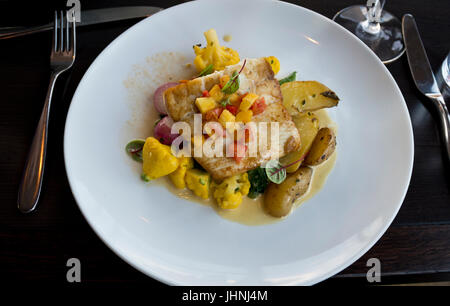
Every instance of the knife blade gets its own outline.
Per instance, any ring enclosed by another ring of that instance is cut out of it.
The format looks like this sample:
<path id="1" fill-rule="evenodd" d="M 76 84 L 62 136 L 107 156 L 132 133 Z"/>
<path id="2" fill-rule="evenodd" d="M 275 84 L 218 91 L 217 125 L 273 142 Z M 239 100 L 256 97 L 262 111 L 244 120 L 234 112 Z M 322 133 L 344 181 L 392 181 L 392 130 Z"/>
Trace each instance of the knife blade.
<path id="1" fill-rule="evenodd" d="M 409 66 L 415 83 L 420 92 L 430 99 L 437 109 L 439 116 L 442 142 L 449 162 L 450 162 L 450 116 L 443 97 L 440 91 L 432 70 L 414 18 L 410 13 L 403 16 L 402 23 L 402 28 L 403 34 Z"/>
<path id="2" fill-rule="evenodd" d="M 162 10 L 162 8 L 149 6 L 130 6 L 126 7 L 121 7 L 87 10 L 81 12 L 81 22 L 77 23 L 77 27 L 123 20 L 147 17 Z M 37 33 L 53 29 L 53 22 L 48 24 L 34 27 L 6 27 L 0 28 L 0 39 L 4 39 Z"/>

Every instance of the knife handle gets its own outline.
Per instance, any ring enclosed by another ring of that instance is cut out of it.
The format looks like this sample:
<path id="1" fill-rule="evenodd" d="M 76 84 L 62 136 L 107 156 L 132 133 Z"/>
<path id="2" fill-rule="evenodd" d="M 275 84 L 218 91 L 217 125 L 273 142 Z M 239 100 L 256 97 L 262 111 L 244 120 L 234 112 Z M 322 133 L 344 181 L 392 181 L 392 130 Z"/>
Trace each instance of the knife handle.
<path id="1" fill-rule="evenodd" d="M 50 30 L 54 27 L 51 23 L 46 25 L 31 27 L 18 27 L 0 28 L 0 39 L 5 39 L 17 37 L 41 32 L 45 31 Z"/>
<path id="2" fill-rule="evenodd" d="M 439 116 L 440 117 L 441 135 L 442 140 L 449 163 L 450 161 L 450 115 L 448 110 L 446 106 L 445 100 L 443 99 L 442 95 L 427 95 L 427 97 L 431 99 L 434 103 L 438 110 Z"/>

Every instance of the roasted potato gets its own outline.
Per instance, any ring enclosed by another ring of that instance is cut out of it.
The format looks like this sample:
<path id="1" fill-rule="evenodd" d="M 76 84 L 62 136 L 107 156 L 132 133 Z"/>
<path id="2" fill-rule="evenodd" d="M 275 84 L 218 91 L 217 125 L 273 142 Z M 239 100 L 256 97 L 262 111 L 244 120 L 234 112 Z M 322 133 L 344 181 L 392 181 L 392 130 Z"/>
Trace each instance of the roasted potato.
<path id="1" fill-rule="evenodd" d="M 307 112 L 305 113 L 301 113 L 297 115 L 292 117 L 293 120 L 299 132 L 301 140 L 301 145 L 300 150 L 292 152 L 281 158 L 280 161 L 282 165 L 287 165 L 291 164 L 295 162 L 296 163 L 286 168 L 287 173 L 292 173 L 296 171 L 300 166 L 302 162 L 301 158 L 309 151 L 312 144 L 318 132 L 319 128 L 319 121 L 317 116 L 312 112 Z M 301 160 L 298 162 L 295 161 Z"/>
<path id="2" fill-rule="evenodd" d="M 320 164 L 329 158 L 334 151 L 336 146 L 336 138 L 334 132 L 329 128 L 321 128 L 318 132 L 311 146 L 310 152 L 308 154 L 304 162 L 307 165 L 315 166 Z"/>
<path id="3" fill-rule="evenodd" d="M 294 203 L 298 198 L 307 192 L 310 184 L 313 172 L 311 168 L 301 166 L 295 173 L 289 174 L 285 180 L 280 184 L 270 183 L 265 192 L 264 197 L 264 208 L 269 214 L 275 217 L 282 217 L 288 215 Z"/>
<path id="4" fill-rule="evenodd" d="M 294 115 L 300 112 L 314 111 L 315 110 L 337 106 L 339 101 L 338 97 L 334 92 L 324 85 L 316 81 L 296 81 L 285 83 L 281 87 L 283 99 L 283 104 L 291 115 Z"/>

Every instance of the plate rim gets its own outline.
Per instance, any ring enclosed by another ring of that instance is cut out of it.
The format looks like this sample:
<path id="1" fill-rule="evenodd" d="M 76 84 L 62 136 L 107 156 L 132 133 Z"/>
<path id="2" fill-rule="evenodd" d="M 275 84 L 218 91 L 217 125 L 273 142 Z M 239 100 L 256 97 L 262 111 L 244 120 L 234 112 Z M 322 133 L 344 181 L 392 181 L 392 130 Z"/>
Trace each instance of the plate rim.
<path id="1" fill-rule="evenodd" d="M 372 57 L 376 58 L 376 62 L 382 69 L 393 85 L 396 92 L 401 99 L 401 106 L 407 117 L 409 140 L 408 138 L 410 158 L 407 160 L 408 164 L 408 177 L 404 185 L 400 203 L 396 205 L 395 211 L 375 238 L 368 242 L 365 247 L 348 259 L 342 264 L 324 273 L 319 277 L 312 280 L 307 280 L 305 285 L 311 285 L 319 283 L 342 271 L 351 265 L 365 254 L 377 243 L 391 225 L 403 204 L 411 182 L 415 152 L 414 147 L 414 137 L 412 121 L 405 99 L 395 79 L 387 68 L 369 47 L 343 27 L 327 17 L 312 10 L 299 5 L 277 0 L 253 0 L 258 1 L 271 2 L 274 6 L 279 4 L 289 6 L 298 10 L 302 10 L 308 14 L 311 14 L 325 22 L 337 28 L 346 35 L 348 39 L 352 39 L 358 42 L 360 46 L 368 51 Z M 70 120 L 72 112 L 72 103 L 77 97 L 79 91 L 86 80 L 88 75 L 92 73 L 93 68 L 100 58 L 118 43 L 126 34 L 150 20 L 154 16 L 167 14 L 167 12 L 179 7 L 195 5 L 202 2 L 211 2 L 207 0 L 196 0 L 178 4 L 162 10 L 142 20 L 131 26 L 119 35 L 100 52 L 91 63 L 78 84 L 76 89 L 72 97 L 65 121 L 63 147 L 64 163 L 69 186 L 78 208 L 86 221 L 94 232 L 107 247 L 121 259 L 141 273 L 165 284 L 170 285 L 187 285 L 187 284 L 175 281 L 151 271 L 145 269 L 136 263 L 124 252 L 119 248 L 108 242 L 106 238 L 102 236 L 100 230 L 90 218 L 80 203 L 81 199 L 75 189 L 73 179 L 70 175 L 70 166 L 67 158 L 68 136 L 68 124 Z M 224 0 L 227 1 L 235 1 L 233 0 Z"/>

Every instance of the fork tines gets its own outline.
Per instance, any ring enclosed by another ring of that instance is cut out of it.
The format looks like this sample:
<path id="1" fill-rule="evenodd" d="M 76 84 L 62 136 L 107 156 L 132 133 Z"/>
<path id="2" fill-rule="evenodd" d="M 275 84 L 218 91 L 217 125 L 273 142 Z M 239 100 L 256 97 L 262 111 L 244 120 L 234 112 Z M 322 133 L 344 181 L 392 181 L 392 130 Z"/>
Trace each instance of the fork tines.
<path id="1" fill-rule="evenodd" d="M 53 30 L 53 47 L 52 52 L 66 52 L 70 53 L 74 52 L 75 48 L 75 19 L 76 18 L 72 17 L 73 21 L 69 23 L 68 12 L 64 11 L 60 11 L 58 15 L 58 11 L 55 11 L 54 25 Z"/>

